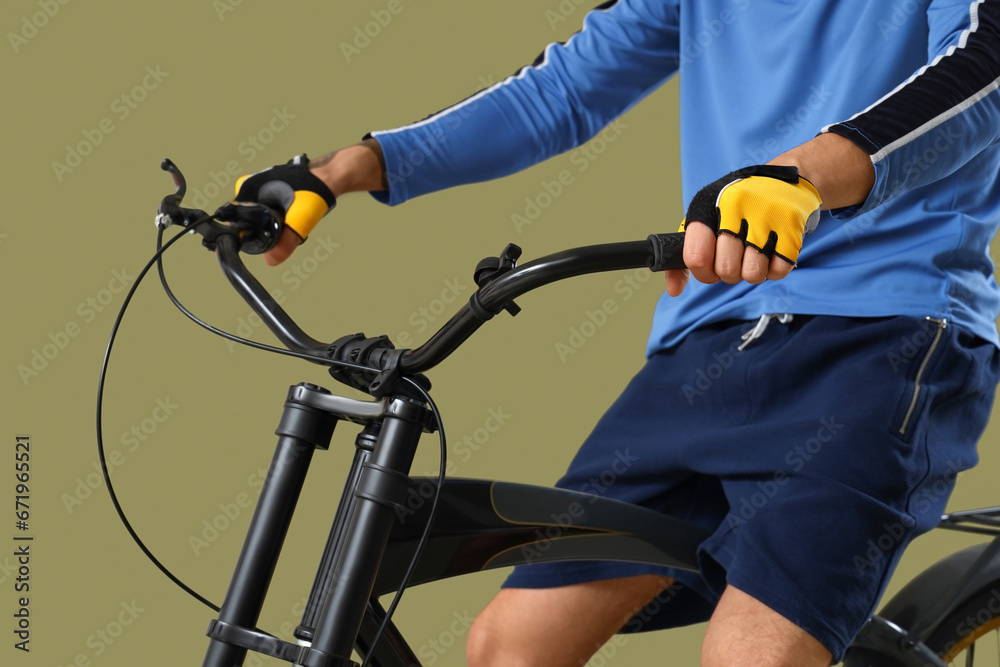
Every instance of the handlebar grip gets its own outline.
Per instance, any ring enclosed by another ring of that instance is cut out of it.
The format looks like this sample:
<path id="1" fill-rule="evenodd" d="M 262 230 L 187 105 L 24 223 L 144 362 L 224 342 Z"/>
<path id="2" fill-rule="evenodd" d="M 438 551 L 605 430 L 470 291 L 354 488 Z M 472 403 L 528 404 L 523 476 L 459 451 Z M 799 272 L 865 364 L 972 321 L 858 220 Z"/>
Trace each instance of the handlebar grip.
<path id="1" fill-rule="evenodd" d="M 652 245 L 652 255 L 649 267 L 651 271 L 656 272 L 667 270 L 686 268 L 683 261 L 683 252 L 684 232 L 674 232 L 676 233 L 653 234 L 647 238 Z"/>
<path id="2" fill-rule="evenodd" d="M 304 153 L 293 158 L 287 164 L 275 166 L 237 180 L 235 203 L 261 203 L 282 211 L 284 224 L 293 230 L 304 241 L 322 218 L 336 206 L 336 197 L 326 184 L 309 170 L 309 159 Z"/>

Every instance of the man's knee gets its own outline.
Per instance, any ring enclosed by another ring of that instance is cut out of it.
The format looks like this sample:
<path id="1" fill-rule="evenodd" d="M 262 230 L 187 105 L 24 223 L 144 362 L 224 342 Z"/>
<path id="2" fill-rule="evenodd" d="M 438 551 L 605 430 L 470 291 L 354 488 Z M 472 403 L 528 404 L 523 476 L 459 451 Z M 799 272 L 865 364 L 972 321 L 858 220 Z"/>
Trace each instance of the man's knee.
<path id="1" fill-rule="evenodd" d="M 589 582 L 562 587 L 542 589 L 503 589 L 473 622 L 467 641 L 467 657 L 469 665 L 476 667 L 495 665 L 514 666 L 543 665 L 547 667 L 582 664 L 651 599 L 671 584 L 672 580 L 656 575 L 642 575 L 620 579 Z"/>
<path id="2" fill-rule="evenodd" d="M 491 655 L 495 653 L 492 647 L 493 641 L 491 634 L 491 625 L 489 619 L 489 606 L 483 612 L 478 615 L 471 626 L 467 637 L 466 652 L 467 664 L 471 667 L 486 667 L 490 664 L 489 660 Z"/>

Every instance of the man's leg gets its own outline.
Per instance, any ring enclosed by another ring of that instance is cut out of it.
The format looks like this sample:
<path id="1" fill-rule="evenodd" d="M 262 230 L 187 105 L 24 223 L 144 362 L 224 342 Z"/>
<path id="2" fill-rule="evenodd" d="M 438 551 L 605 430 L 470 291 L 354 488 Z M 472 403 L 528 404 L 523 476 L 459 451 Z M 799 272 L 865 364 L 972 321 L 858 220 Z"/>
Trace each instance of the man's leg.
<path id="1" fill-rule="evenodd" d="M 467 657 L 470 667 L 504 666 L 511 667 L 580 667 L 638 611 L 671 583 L 669 579 L 654 574 L 633 577 L 589 582 L 561 587 L 539 589 L 503 588 L 477 618 L 470 631 L 467 647 Z"/>
<path id="2" fill-rule="evenodd" d="M 470 632 L 467 649 L 468 664 L 472 667 L 502 666 L 507 667 L 580 667 L 640 609 L 666 587 L 670 581 L 652 574 L 545 589 L 503 589 L 477 618 Z M 730 586 L 722 597 L 706 631 L 702 649 L 701 667 L 829 667 L 832 654 L 813 637 L 757 600 Z"/>
<path id="3" fill-rule="evenodd" d="M 812 636 L 759 601 L 730 585 L 724 592 L 708 625 L 702 645 L 701 667 L 830 667 L 832 654 Z"/>

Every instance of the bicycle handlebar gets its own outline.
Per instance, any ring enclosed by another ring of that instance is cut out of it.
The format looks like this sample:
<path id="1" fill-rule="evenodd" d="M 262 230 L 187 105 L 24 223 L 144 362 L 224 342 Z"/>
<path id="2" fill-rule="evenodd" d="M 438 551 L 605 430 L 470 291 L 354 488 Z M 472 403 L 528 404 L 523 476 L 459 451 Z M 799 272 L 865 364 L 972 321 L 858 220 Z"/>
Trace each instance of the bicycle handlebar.
<path id="1" fill-rule="evenodd" d="M 683 233 L 653 235 L 648 240 L 597 245 L 567 250 L 533 260 L 502 275 L 481 288 L 459 312 L 418 348 L 405 352 L 399 362 L 404 372 L 423 372 L 439 364 L 477 330 L 482 324 L 516 298 L 534 289 L 564 279 L 593 273 L 647 267 L 655 271 L 684 267 L 681 256 Z"/>
<path id="2" fill-rule="evenodd" d="M 223 235 L 216 239 L 215 250 L 218 261 L 226 278 L 238 293 L 286 347 L 293 351 L 314 356 L 326 357 L 329 345 L 311 337 L 302 330 L 252 274 L 241 259 L 239 239 L 233 235 Z"/>
<path id="3" fill-rule="evenodd" d="M 514 299 L 534 289 L 564 279 L 593 273 L 641 268 L 659 271 L 684 268 L 682 253 L 684 233 L 655 234 L 642 241 L 611 243 L 570 249 L 539 258 L 518 266 L 503 267 L 471 297 L 465 305 L 421 346 L 411 350 L 397 350 L 384 343 L 363 346 L 369 357 L 356 362 L 373 364 L 372 372 L 391 369 L 394 374 L 416 375 L 438 365 L 460 346 L 484 323 L 503 310 L 511 307 Z M 211 216 L 202 211 L 180 208 L 183 178 L 171 162 L 164 161 L 174 177 L 179 191 L 163 199 L 156 225 L 180 224 L 202 234 L 205 246 L 215 251 L 218 261 L 227 280 L 287 349 L 312 357 L 319 364 L 336 365 L 334 345 L 321 342 L 303 331 L 251 273 L 242 260 L 240 251 L 258 254 L 262 245 L 274 236 L 274 212 L 263 206 L 261 211 L 247 210 L 237 224 L 217 218 L 224 207 Z M 370 388 L 374 394 L 376 383 L 372 381 Z M 204 221 L 196 226 L 193 221 L 197 219 Z"/>
<path id="4" fill-rule="evenodd" d="M 403 351 L 399 360 L 400 370 L 408 374 L 424 372 L 441 363 L 487 321 L 502 311 L 507 304 L 527 292 L 560 280 L 593 273 L 640 268 L 659 270 L 683 268 L 681 256 L 683 233 L 655 235 L 644 241 L 620 242 L 570 249 L 530 261 L 502 275 L 478 290 L 464 306 L 420 347 Z M 325 358 L 330 346 L 306 334 L 247 269 L 240 256 L 238 239 L 231 234 L 216 239 L 216 254 L 226 278 L 283 344 L 291 350 Z"/>

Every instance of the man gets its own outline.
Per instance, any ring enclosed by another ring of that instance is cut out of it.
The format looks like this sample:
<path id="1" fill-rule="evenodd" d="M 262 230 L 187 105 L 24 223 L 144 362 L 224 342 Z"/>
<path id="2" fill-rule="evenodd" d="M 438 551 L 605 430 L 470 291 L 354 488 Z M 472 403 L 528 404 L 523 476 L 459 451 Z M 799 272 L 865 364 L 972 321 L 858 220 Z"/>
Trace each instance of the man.
<path id="1" fill-rule="evenodd" d="M 689 271 L 669 271 L 647 348 L 648 362 L 586 441 L 560 484 L 577 489 L 612 463 L 615 449 L 627 446 L 642 462 L 602 492 L 694 521 L 714 531 L 698 553 L 703 572 L 697 575 L 637 565 L 586 563 L 533 565 L 517 569 L 471 630 L 468 653 L 470 665 L 579 665 L 668 585 L 677 591 L 659 614 L 631 629 L 649 629 L 710 619 L 702 650 L 702 665 L 827 665 L 838 659 L 873 609 L 904 547 L 937 521 L 957 472 L 973 465 L 1000 371 L 996 322 L 1000 299 L 987 249 L 1000 223 L 1000 0 L 810 0 L 618 0 L 597 7 L 567 44 L 550 44 L 536 62 L 516 75 L 418 123 L 382 132 L 320 159 L 272 168 L 243 182 L 236 199 L 272 201 L 287 209 L 285 235 L 267 261 L 282 262 L 343 193 L 362 190 L 391 205 L 446 187 L 503 176 L 581 144 L 669 77 L 680 72 L 683 182 L 687 207 L 684 259 Z M 706 389 L 695 388 L 694 377 L 718 353 L 729 353 L 733 363 Z"/>

